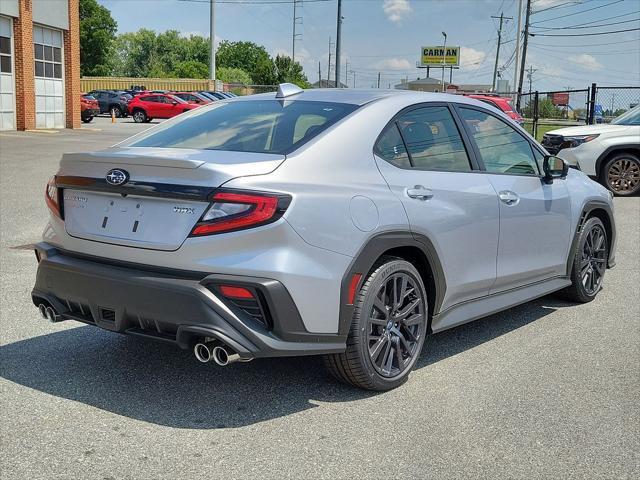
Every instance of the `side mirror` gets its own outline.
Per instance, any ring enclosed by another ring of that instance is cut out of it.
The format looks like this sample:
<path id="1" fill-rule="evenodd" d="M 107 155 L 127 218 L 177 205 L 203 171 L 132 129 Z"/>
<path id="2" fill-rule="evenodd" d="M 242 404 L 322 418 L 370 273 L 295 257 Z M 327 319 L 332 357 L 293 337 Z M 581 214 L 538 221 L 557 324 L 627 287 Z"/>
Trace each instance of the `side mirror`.
<path id="1" fill-rule="evenodd" d="M 178 102 L 174 100 L 175 101 L 173 101 L 170 103 L 174 106 L 178 105 Z"/>
<path id="2" fill-rule="evenodd" d="M 543 169 L 544 173 L 543 181 L 548 184 L 552 184 L 555 179 L 565 179 L 568 173 L 569 167 L 567 162 L 560 158 L 552 155 L 548 155 L 544 157 L 543 165 Z"/>

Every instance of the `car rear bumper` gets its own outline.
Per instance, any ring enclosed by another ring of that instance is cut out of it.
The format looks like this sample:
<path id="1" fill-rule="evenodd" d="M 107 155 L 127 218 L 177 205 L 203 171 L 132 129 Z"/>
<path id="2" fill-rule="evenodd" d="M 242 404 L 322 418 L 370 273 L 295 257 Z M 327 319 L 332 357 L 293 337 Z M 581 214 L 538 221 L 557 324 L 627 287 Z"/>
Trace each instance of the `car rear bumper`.
<path id="1" fill-rule="evenodd" d="M 36 281 L 32 294 L 34 305 L 52 306 L 61 319 L 71 319 L 94 325 L 110 331 L 137 335 L 174 343 L 185 349 L 204 339 L 217 339 L 234 350 L 244 359 L 264 357 L 308 355 L 343 352 L 345 348 L 345 337 L 340 335 L 314 334 L 306 331 L 294 302 L 286 289 L 280 282 L 271 279 L 157 269 L 136 264 L 113 263 L 103 259 L 78 255 L 58 249 L 46 243 L 41 243 L 34 246 L 39 263 Z M 217 288 L 222 283 L 250 288 L 254 292 L 264 315 L 260 322 L 239 304 L 222 296 Z"/>

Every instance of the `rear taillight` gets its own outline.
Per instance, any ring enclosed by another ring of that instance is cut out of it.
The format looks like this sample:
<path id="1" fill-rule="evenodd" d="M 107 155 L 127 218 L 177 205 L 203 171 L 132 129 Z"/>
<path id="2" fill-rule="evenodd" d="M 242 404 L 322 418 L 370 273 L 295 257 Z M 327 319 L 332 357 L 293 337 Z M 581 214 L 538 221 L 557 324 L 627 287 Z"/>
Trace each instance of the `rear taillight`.
<path id="1" fill-rule="evenodd" d="M 55 183 L 55 177 L 52 177 L 48 182 L 46 186 L 45 193 L 45 197 L 46 203 L 48 207 L 54 215 L 61 218 L 61 213 L 60 206 L 58 189 Z"/>
<path id="2" fill-rule="evenodd" d="M 211 198 L 212 203 L 201 219 L 196 225 L 191 233 L 192 236 L 208 235 L 252 228 L 270 223 L 280 218 L 290 203 L 291 197 L 284 195 L 262 193 L 225 191 L 216 193 Z"/>

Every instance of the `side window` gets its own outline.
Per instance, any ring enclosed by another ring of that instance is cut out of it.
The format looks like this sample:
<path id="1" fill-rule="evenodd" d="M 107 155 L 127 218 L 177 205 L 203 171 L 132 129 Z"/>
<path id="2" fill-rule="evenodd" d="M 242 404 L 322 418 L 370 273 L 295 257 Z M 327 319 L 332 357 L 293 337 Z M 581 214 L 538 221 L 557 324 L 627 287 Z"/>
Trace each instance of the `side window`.
<path id="1" fill-rule="evenodd" d="M 410 168 L 411 166 L 408 154 L 403 141 L 401 137 L 396 123 L 394 122 L 390 124 L 379 138 L 374 147 L 374 153 L 383 159 L 396 166 L 403 168 Z"/>
<path id="2" fill-rule="evenodd" d="M 487 172 L 521 175 L 534 175 L 540 173 L 529 141 L 508 124 L 488 113 L 462 107 L 460 111 L 461 115 L 472 135 L 476 143 Z"/>
<path id="3" fill-rule="evenodd" d="M 327 120 L 327 118 L 320 115 L 310 114 L 303 114 L 298 117 L 294 128 L 293 143 L 297 142 L 308 135 L 313 135 L 314 132 L 318 131 Z"/>
<path id="4" fill-rule="evenodd" d="M 462 139 L 449 109 L 445 106 L 434 106 L 418 108 L 403 115 L 398 119 L 397 124 L 407 148 L 412 166 L 419 169 L 454 171 L 471 171 L 471 166 Z"/>
<path id="5" fill-rule="evenodd" d="M 157 97 L 155 96 L 147 96 L 149 97 L 145 97 L 141 98 L 142 101 L 147 102 L 157 102 Z"/>

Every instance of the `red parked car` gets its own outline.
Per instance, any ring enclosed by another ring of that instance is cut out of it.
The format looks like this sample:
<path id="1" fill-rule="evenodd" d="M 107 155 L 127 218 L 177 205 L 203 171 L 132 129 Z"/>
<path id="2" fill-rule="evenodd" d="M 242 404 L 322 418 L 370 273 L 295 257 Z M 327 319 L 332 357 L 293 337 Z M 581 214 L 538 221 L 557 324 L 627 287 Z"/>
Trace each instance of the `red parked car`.
<path id="1" fill-rule="evenodd" d="M 148 122 L 155 118 L 165 119 L 170 118 L 198 107 L 201 105 L 189 103 L 173 95 L 157 93 L 139 95 L 133 98 L 128 105 L 129 112 L 136 123 L 141 123 Z"/>
<path id="2" fill-rule="evenodd" d="M 510 99 L 496 95 L 486 94 L 464 94 L 466 96 L 482 101 L 499 109 L 517 123 L 522 126 L 525 122 L 524 118 L 520 115 L 512 104 Z"/>
<path id="3" fill-rule="evenodd" d="M 92 119 L 100 113 L 100 109 L 98 101 L 94 97 L 90 95 L 85 94 L 81 94 L 81 119 L 84 123 L 88 123 L 92 121 Z"/>

